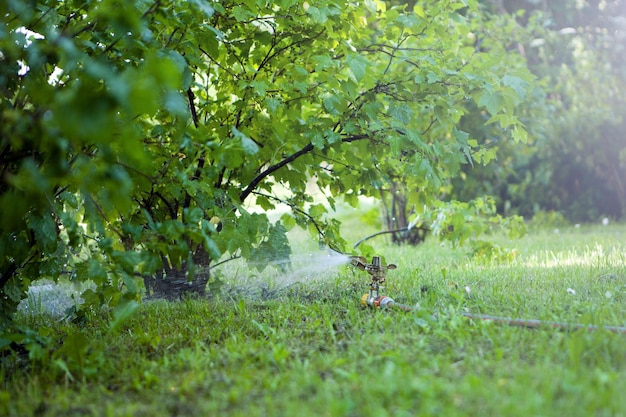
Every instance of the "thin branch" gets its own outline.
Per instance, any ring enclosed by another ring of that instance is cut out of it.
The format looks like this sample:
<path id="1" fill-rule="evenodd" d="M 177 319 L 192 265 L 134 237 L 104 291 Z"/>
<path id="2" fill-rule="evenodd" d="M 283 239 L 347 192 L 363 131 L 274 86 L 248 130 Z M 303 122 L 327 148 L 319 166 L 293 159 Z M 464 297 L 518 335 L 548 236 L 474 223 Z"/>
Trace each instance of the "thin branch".
<path id="1" fill-rule="evenodd" d="M 253 194 L 274 200 L 279 202 L 288 206 L 293 210 L 305 216 L 314 226 L 318 232 L 319 237 L 322 238 L 325 236 L 324 232 L 322 228 L 314 218 L 308 213 L 303 210 L 292 203 L 288 201 L 275 196 L 259 192 L 254 191 Z M 329 248 L 339 253 L 343 253 L 339 249 L 328 243 Z"/>
<path id="2" fill-rule="evenodd" d="M 359 245 L 365 241 L 380 235 L 387 234 L 407 232 L 414 228 L 404 227 L 400 228 L 391 230 L 380 231 L 365 237 L 356 242 L 353 246 L 353 249 L 356 249 Z M 414 227 L 415 230 L 416 229 L 421 230 L 430 231 L 430 229 L 422 226 L 423 227 Z"/>
<path id="3" fill-rule="evenodd" d="M 226 259 L 215 264 L 211 266 L 210 267 L 210 271 L 218 266 L 231 261 L 242 258 L 242 256 L 240 255 L 232 255 L 230 258 Z"/>
<path id="4" fill-rule="evenodd" d="M 192 115 L 193 122 L 195 127 L 198 128 L 199 122 L 194 100 L 195 96 L 193 92 L 190 87 L 187 91 L 187 95 L 189 103 L 189 107 Z M 199 180 L 203 169 L 205 164 L 205 151 L 203 150 L 200 155 L 196 168 L 195 172 L 190 181 L 195 181 Z M 183 208 L 188 208 L 191 203 L 191 196 L 187 190 L 184 201 Z"/>
<path id="5" fill-rule="evenodd" d="M 30 30 L 36 32 L 36 26 L 52 11 L 56 9 L 53 7 L 49 7 L 46 11 L 39 16 L 33 23 L 26 27 Z"/>
<path id="6" fill-rule="evenodd" d="M 240 194 L 240 202 L 244 201 L 264 179 L 276 171 L 287 165 L 302 156 L 312 152 L 314 149 L 313 143 L 309 143 L 303 147 L 303 148 L 291 155 L 285 158 L 276 164 L 269 167 L 256 176 L 244 190 Z M 362 134 L 348 137 L 342 139 L 341 143 L 350 143 L 358 140 L 371 139 L 370 134 Z"/>
<path id="7" fill-rule="evenodd" d="M 288 34 L 280 34 L 282 35 L 280 39 L 278 37 L 278 33 L 274 31 L 272 42 L 267 52 L 255 71 L 249 81 L 254 81 L 262 71 L 275 57 L 280 55 L 291 49 L 294 49 L 305 42 L 314 40 L 320 37 L 327 30 L 323 28 L 320 32 L 310 37 L 301 39 L 297 41 L 294 41 L 283 47 L 277 49 L 277 46 Z M 235 118 L 235 127 L 238 128 L 241 124 L 241 118 L 244 108 L 241 108 Z M 250 90 L 246 89 L 244 93 L 244 99 Z M 316 88 L 319 84 L 311 86 L 310 90 Z M 241 61 L 240 61 L 242 68 L 246 68 Z M 239 60 L 239 56 L 235 57 Z"/>
<path id="8" fill-rule="evenodd" d="M 178 27 L 174 29 L 168 38 L 165 44 L 165 48 L 168 48 L 170 44 L 171 43 L 174 36 L 177 32 L 179 28 Z"/>
<path id="9" fill-rule="evenodd" d="M 170 203 L 161 193 L 157 191 L 157 192 L 154 193 L 166 206 L 167 207 L 171 217 L 173 220 L 178 218 L 177 208 Z M 143 205 L 149 213 L 151 213 L 151 209 L 147 205 Z"/>
<path id="10" fill-rule="evenodd" d="M 246 198 L 250 195 L 259 184 L 262 181 L 267 177 L 276 171 L 299 158 L 299 157 L 308 153 L 312 151 L 314 147 L 312 143 L 308 143 L 308 144 L 298 151 L 282 160 L 276 164 L 269 167 L 254 178 L 250 183 L 240 194 L 240 202 L 244 202 Z"/>
<path id="11" fill-rule="evenodd" d="M 142 177 L 143 177 L 152 183 L 155 180 L 151 176 L 127 164 L 122 162 L 117 161 L 113 163 L 117 165 L 118 165 L 128 170 L 133 172 Z"/>
<path id="12" fill-rule="evenodd" d="M 372 136 L 369 134 L 359 134 L 361 135 L 356 135 L 344 138 L 340 141 L 343 143 L 349 143 L 354 142 L 360 140 L 368 139 L 372 139 Z"/>
<path id="13" fill-rule="evenodd" d="M 122 35 L 121 35 L 114 40 L 102 51 L 101 56 L 103 56 L 105 55 L 113 49 L 116 44 L 127 36 L 126 34 Z"/>
<path id="14" fill-rule="evenodd" d="M 0 289 L 1 291 L 11 278 L 15 276 L 16 272 L 20 269 L 23 268 L 33 260 L 38 252 L 35 252 L 30 255 L 28 259 L 26 259 L 20 266 L 15 262 L 11 262 L 9 266 L 0 277 Z M 35 246 L 31 244 L 30 250 Z"/>
<path id="15" fill-rule="evenodd" d="M 436 118 L 432 117 L 431 118 L 429 125 L 419 134 L 422 136 L 423 136 L 433 127 L 436 122 Z"/>
<path id="16" fill-rule="evenodd" d="M 141 18 L 145 18 L 149 15 L 155 13 L 157 8 L 160 6 L 161 6 L 161 0 L 156 0 L 144 13 Z"/>
<path id="17" fill-rule="evenodd" d="M 327 156 L 316 153 L 312 153 L 312 155 L 319 157 L 320 159 L 324 159 L 327 163 L 328 162 L 332 163 L 332 165 L 339 165 L 349 170 L 354 171 L 359 171 L 351 165 L 339 160 L 332 158 L 330 158 Z M 321 169 L 328 172 L 333 173 L 333 169 L 327 168 L 329 167 L 323 167 L 322 165 Z"/>
<path id="18" fill-rule="evenodd" d="M 303 215 L 309 219 L 313 224 L 317 230 L 320 235 L 323 236 L 323 231 L 313 217 L 308 213 L 298 207 L 294 204 L 288 201 L 272 195 L 260 192 L 254 191 L 253 194 L 274 200 L 280 203 L 289 206 L 293 210 Z"/>
<path id="19" fill-rule="evenodd" d="M 239 76 L 228 68 L 223 66 L 217 61 L 206 51 L 201 47 L 197 47 L 210 61 L 216 65 L 222 70 L 227 73 L 233 78 L 237 80 L 239 80 Z"/>
<path id="20" fill-rule="evenodd" d="M 191 88 L 188 88 L 187 93 L 190 111 L 191 113 L 193 122 L 195 127 L 198 128 L 199 124 L 199 120 L 195 104 L 195 96 Z"/>
<path id="21" fill-rule="evenodd" d="M 113 232 L 115 232 L 122 240 L 124 237 L 124 233 L 120 230 L 114 227 L 109 220 L 107 216 L 91 194 L 87 193 L 85 193 L 85 195 L 90 201 L 93 205 L 98 213 L 108 225 Z"/>

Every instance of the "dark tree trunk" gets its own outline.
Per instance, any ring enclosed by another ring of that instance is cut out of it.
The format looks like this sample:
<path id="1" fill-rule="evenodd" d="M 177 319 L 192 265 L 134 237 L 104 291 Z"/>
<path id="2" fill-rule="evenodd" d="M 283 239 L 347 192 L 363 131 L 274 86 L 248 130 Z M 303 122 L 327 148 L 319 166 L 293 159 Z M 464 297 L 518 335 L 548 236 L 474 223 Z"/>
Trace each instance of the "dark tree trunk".
<path id="1" fill-rule="evenodd" d="M 211 259 L 204 249 L 201 247 L 193 254 L 193 277 L 190 277 L 190 266 L 185 261 L 179 268 L 170 266 L 167 258 L 163 257 L 163 269 L 158 271 L 154 276 L 148 276 L 144 277 L 147 298 L 173 300 L 178 300 L 185 297 L 202 297 L 206 295 L 206 289 L 210 276 L 210 265 Z"/>
<path id="2" fill-rule="evenodd" d="M 391 235 L 392 244 L 404 244 L 417 245 L 425 240 L 428 229 L 423 227 L 415 227 L 409 228 L 409 222 L 408 220 L 414 209 L 408 205 L 407 193 L 403 186 L 397 182 L 393 182 L 389 191 L 389 196 L 383 195 L 383 221 Z"/>

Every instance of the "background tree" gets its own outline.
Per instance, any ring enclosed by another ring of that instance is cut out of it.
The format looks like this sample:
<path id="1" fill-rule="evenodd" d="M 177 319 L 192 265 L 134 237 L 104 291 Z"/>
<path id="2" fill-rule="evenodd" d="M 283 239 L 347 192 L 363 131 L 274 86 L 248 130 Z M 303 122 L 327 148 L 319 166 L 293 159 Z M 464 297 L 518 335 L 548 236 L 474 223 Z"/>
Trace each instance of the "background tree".
<path id="1" fill-rule="evenodd" d="M 449 61 L 450 67 L 443 70 L 442 83 L 445 87 L 444 96 L 451 100 L 441 107 L 453 109 L 455 116 L 446 119 L 449 124 L 444 128 L 456 135 L 462 135 L 473 150 L 463 149 L 464 154 L 454 163 L 444 164 L 449 171 L 435 187 L 430 187 L 428 191 L 437 197 L 425 204 L 420 182 L 416 183 L 401 171 L 388 181 L 389 187 L 382 190 L 383 211 L 386 226 L 392 233 L 392 242 L 418 244 L 435 224 L 444 228 L 434 231 L 448 235 L 451 230 L 458 229 L 462 235 L 466 232 L 467 224 L 477 224 L 475 213 L 453 216 L 455 221 L 437 221 L 442 208 L 441 201 L 448 201 L 447 206 L 454 205 L 454 200 L 468 201 L 492 192 L 483 187 L 479 190 L 464 187 L 452 195 L 448 179 L 454 180 L 460 175 L 466 177 L 465 172 L 472 170 L 478 175 L 482 170 L 474 166 L 484 166 L 495 158 L 497 146 L 502 142 L 518 143 L 527 141 L 524 120 L 518 120 L 516 115 L 526 116 L 529 105 L 521 106 L 522 102 L 537 102 L 532 98 L 543 94 L 527 71 L 525 57 L 512 47 L 514 39 L 530 36 L 531 29 L 523 27 L 512 17 L 491 14 L 481 6 L 476 9 L 459 9 L 458 13 L 465 22 L 465 37 L 460 40 L 468 47 L 472 47 L 472 59 L 461 56 L 458 62 Z M 458 74 L 465 78 L 465 71 L 480 75 L 484 83 L 478 90 L 472 92 L 474 100 L 464 100 L 463 95 L 468 93 L 471 84 L 457 79 Z M 422 131 L 428 142 L 438 144 L 432 149 L 439 154 L 438 146 L 443 143 L 442 136 L 450 137 L 450 133 L 444 134 L 437 128 L 430 131 L 430 126 Z M 435 56 L 443 50 L 454 50 L 454 46 L 439 41 L 440 50 L 434 48 L 432 52 Z M 428 13 L 423 10 L 433 10 L 421 2 L 412 6 L 416 13 Z M 423 89 L 426 102 L 430 94 L 441 94 L 441 91 Z M 428 120 L 429 106 L 422 108 L 422 120 Z M 459 212 L 464 210 L 465 204 L 459 204 L 454 210 Z M 506 55 L 506 60 L 497 61 L 491 58 Z M 427 36 L 437 38 L 436 28 L 430 27 L 435 31 Z M 471 69 L 466 69 L 466 61 L 470 62 Z"/>
<path id="2" fill-rule="evenodd" d="M 529 29 L 532 36 L 515 37 L 515 45 L 526 57 L 530 68 L 541 80 L 547 94 L 532 101 L 533 105 L 522 118 L 530 132 L 529 147 L 499 140 L 498 163 L 480 171 L 467 169 L 464 173 L 465 180 L 455 179 L 451 195 L 459 199 L 474 193 L 495 195 L 499 211 L 503 213 L 518 213 L 530 218 L 540 210 L 561 212 L 572 221 L 595 221 L 602 216 L 623 217 L 625 208 L 623 179 L 625 174 L 624 156 L 626 143 L 621 133 L 624 128 L 624 99 L 619 93 L 625 86 L 624 61 L 626 5 L 621 1 L 597 2 L 555 2 L 499 1 L 486 3 L 493 12 L 515 17 L 519 25 Z"/>
<path id="3" fill-rule="evenodd" d="M 291 0 L 245 2 L 175 1 L 24 2 L 11 0 L 0 5 L 1 84 L 0 203 L 2 210 L 0 241 L 0 284 L 4 317 L 9 316 L 34 278 L 67 276 L 78 281 L 91 280 L 97 287 L 83 294 L 88 304 L 111 306 L 139 297 L 138 277 L 143 277 L 148 294 L 173 298 L 187 292 L 204 292 L 212 263 L 222 256 L 270 260 L 290 254 L 286 232 L 297 224 L 310 229 L 313 235 L 342 251 L 338 222 L 326 215 L 338 195 L 354 205 L 360 195 L 376 195 L 401 177 L 417 207 L 436 205 L 442 188 L 470 160 L 487 161 L 489 152 L 457 127 L 469 103 L 486 110 L 490 121 L 508 129 L 516 140 L 524 139 L 524 131 L 514 112 L 530 88 L 533 79 L 517 59 L 509 65 L 504 48 L 479 48 L 473 29 L 484 22 L 474 1 L 423 2 L 410 11 L 375 1 L 360 3 L 332 0 L 310 3 Z M 467 221 L 467 213 L 489 212 L 484 204 L 464 205 L 460 218 L 447 208 L 436 212 L 441 231 L 457 226 L 447 237 L 460 242 L 482 227 Z M 250 203 L 269 210 L 282 203 L 293 209 L 276 223 L 248 209 Z M 314 203 L 305 188 L 312 181 L 326 193 L 328 205 Z"/>

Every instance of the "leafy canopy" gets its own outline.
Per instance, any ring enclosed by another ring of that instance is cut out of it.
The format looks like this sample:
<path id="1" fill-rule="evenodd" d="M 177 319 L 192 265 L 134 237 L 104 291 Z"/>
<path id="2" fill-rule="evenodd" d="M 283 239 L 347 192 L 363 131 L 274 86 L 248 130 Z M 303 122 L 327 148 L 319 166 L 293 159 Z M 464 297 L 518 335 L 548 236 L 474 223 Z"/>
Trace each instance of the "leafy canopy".
<path id="1" fill-rule="evenodd" d="M 321 0 L 316 2 L 247 0 L 243 1 L 31 1 L 9 0 L 0 4 L 0 90 L 0 170 L 0 281 L 3 315 L 11 314 L 32 279 L 68 274 L 72 280 L 92 280 L 97 288 L 84 296 L 92 303 L 113 305 L 137 297 L 137 277 L 177 271 L 191 281 L 222 255 L 273 258 L 290 254 L 285 232 L 296 225 L 304 226 L 329 244 L 344 249 L 337 222 L 326 213 L 339 195 L 353 205 L 361 195 L 377 195 L 392 181 L 402 180 L 418 207 L 433 207 L 450 178 L 466 163 L 486 162 L 493 157 L 457 125 L 470 102 L 487 113 L 489 122 L 503 127 L 517 140 L 525 140 L 524 128 L 514 113 L 534 83 L 520 58 L 512 58 L 496 38 L 488 38 L 499 29 L 480 13 L 476 0 L 424 1 L 410 10 L 376 1 Z M 293 209 L 273 225 L 265 214 L 249 210 L 252 204 L 267 210 L 285 204 Z M 328 204 L 315 203 L 306 189 L 312 182 L 325 192 Z"/>

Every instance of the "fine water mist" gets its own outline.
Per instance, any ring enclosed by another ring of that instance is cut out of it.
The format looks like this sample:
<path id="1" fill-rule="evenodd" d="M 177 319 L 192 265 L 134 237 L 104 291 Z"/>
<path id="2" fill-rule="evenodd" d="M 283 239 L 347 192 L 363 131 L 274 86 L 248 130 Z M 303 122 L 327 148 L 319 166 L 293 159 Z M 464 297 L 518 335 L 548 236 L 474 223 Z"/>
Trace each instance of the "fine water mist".
<path id="1" fill-rule="evenodd" d="M 293 255 L 289 258 L 269 263 L 275 266 L 277 270 L 276 275 L 272 278 L 276 284 L 283 285 L 287 285 L 298 282 L 317 280 L 321 280 L 333 277 L 337 272 L 340 266 L 350 263 L 351 257 L 332 250 L 328 249 L 308 253 Z"/>
<path id="2" fill-rule="evenodd" d="M 81 293 L 82 289 L 72 284 L 65 282 L 56 282 L 45 279 L 33 281 L 28 291 L 27 298 L 23 299 L 18 306 L 18 310 L 24 313 L 32 315 L 47 314 L 51 316 L 60 318 L 66 315 L 66 311 L 73 306 L 76 306 L 82 303 Z"/>
<path id="3" fill-rule="evenodd" d="M 241 274 L 242 269 L 236 269 L 234 274 L 238 277 L 228 283 L 238 296 L 255 294 L 259 291 L 279 291 L 293 284 L 307 283 L 332 279 L 336 277 L 342 266 L 351 263 L 351 257 L 327 248 L 325 249 L 311 249 L 307 251 L 293 254 L 288 258 L 271 261 L 258 261 L 265 267 L 261 273 L 255 273 L 247 267 L 255 265 L 251 264 L 243 268 L 252 274 Z M 28 297 L 20 303 L 19 310 L 28 314 L 48 314 L 55 317 L 64 317 L 67 309 L 82 302 L 80 295 L 82 290 L 68 283 L 61 282 L 57 283 L 47 280 L 41 280 L 34 283 L 29 290 Z"/>

